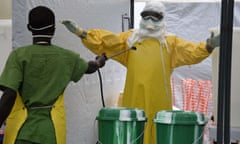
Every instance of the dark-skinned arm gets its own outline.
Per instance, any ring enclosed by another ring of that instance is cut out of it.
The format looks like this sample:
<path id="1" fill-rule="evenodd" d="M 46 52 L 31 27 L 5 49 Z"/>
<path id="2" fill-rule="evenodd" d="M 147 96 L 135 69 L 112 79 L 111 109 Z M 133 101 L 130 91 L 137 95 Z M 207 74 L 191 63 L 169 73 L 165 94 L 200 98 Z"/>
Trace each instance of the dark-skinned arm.
<path id="1" fill-rule="evenodd" d="M 2 126 L 2 125 L 5 121 L 10 113 L 14 104 L 17 94 L 16 91 L 9 88 L 5 88 L 1 87 L 1 89 L 3 92 L 3 93 L 0 100 L 0 126 Z"/>

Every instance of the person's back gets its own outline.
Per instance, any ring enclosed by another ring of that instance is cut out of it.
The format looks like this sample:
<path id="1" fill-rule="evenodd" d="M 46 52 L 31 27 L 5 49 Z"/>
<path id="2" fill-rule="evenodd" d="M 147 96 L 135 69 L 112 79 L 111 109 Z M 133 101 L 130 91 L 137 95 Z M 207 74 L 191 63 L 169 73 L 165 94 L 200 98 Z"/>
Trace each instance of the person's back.
<path id="1" fill-rule="evenodd" d="M 73 52 L 59 47 L 55 45 L 31 45 L 22 47 L 15 50 L 12 55 L 17 62 L 16 66 L 23 70 L 22 77 L 23 75 L 23 80 L 19 89 L 20 94 L 24 100 L 24 104 L 28 107 L 33 107 L 53 105 L 59 95 L 61 95 L 68 84 L 71 81 L 77 82 L 85 72 L 88 66 L 86 62 L 79 57 L 79 55 Z"/>
<path id="2" fill-rule="evenodd" d="M 31 45 L 29 46 L 21 47 L 12 52 L 10 59 L 14 60 L 11 65 L 6 66 L 14 66 L 16 70 L 14 70 L 16 73 L 12 76 L 9 75 L 13 69 L 6 67 L 4 72 L 2 76 L 5 78 L 8 78 L 9 86 L 17 85 L 16 88 L 19 87 L 19 93 L 22 99 L 25 106 L 28 110 L 28 118 L 19 132 L 18 139 L 31 139 L 34 141 L 48 142 L 55 143 L 54 127 L 49 116 L 52 108 L 54 104 L 58 98 L 64 91 L 70 81 L 78 81 L 85 72 L 88 66 L 86 62 L 80 58 L 78 54 L 72 52 L 54 45 Z M 17 84 L 16 82 L 17 78 L 21 83 Z M 35 136 L 40 135 L 37 137 L 32 137 L 33 132 Z M 17 73 L 17 69 L 20 70 Z M 14 80 L 9 80 L 12 78 Z"/>

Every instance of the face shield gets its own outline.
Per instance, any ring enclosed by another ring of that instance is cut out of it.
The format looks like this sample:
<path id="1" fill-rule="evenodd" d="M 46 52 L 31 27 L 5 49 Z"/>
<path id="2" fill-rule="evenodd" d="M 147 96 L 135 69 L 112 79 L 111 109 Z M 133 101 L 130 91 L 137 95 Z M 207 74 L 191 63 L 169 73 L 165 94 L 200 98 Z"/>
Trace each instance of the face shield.
<path id="1" fill-rule="evenodd" d="M 165 12 L 165 8 L 163 4 L 161 2 L 149 1 L 151 2 L 147 2 L 146 5 L 141 13 L 141 16 L 142 18 L 140 22 L 140 29 L 144 29 L 149 31 L 151 32 L 155 32 L 160 30 L 163 24 L 162 23 L 164 16 Z"/>

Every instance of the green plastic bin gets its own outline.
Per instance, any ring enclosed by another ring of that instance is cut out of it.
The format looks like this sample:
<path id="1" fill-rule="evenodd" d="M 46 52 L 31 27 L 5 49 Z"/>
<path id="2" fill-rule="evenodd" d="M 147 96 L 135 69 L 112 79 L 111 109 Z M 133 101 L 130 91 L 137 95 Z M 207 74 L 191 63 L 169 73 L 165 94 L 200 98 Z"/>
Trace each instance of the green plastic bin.
<path id="1" fill-rule="evenodd" d="M 144 110 L 132 108 L 116 107 L 110 107 L 108 108 L 102 108 L 99 112 L 98 116 L 96 118 L 98 121 L 98 143 L 101 144 L 142 144 L 143 142 L 144 131 L 145 123 L 147 120 Z"/>
<path id="2" fill-rule="evenodd" d="M 207 122 L 207 120 L 203 114 L 199 112 L 185 111 L 161 111 L 156 114 L 156 119 L 155 117 L 154 121 L 156 124 L 156 130 L 157 144 L 202 144 L 204 132 L 204 128 Z"/>

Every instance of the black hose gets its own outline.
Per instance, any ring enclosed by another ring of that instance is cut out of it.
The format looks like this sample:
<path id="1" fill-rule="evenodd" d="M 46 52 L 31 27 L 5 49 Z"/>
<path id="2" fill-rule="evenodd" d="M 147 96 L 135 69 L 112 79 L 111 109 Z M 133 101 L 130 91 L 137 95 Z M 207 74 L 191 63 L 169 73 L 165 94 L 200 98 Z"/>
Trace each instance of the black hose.
<path id="1" fill-rule="evenodd" d="M 98 71 L 98 73 L 100 85 L 101 96 L 102 106 L 105 107 L 105 105 L 103 93 L 103 89 L 102 78 L 101 74 L 100 69 L 96 70 Z M 98 140 L 96 143 L 97 144 L 99 144 Z"/>
<path id="2" fill-rule="evenodd" d="M 105 107 L 105 105 L 103 93 L 103 89 L 102 78 L 101 74 L 100 69 L 96 70 L 98 71 L 98 73 L 100 85 L 101 96 L 102 106 Z"/>

